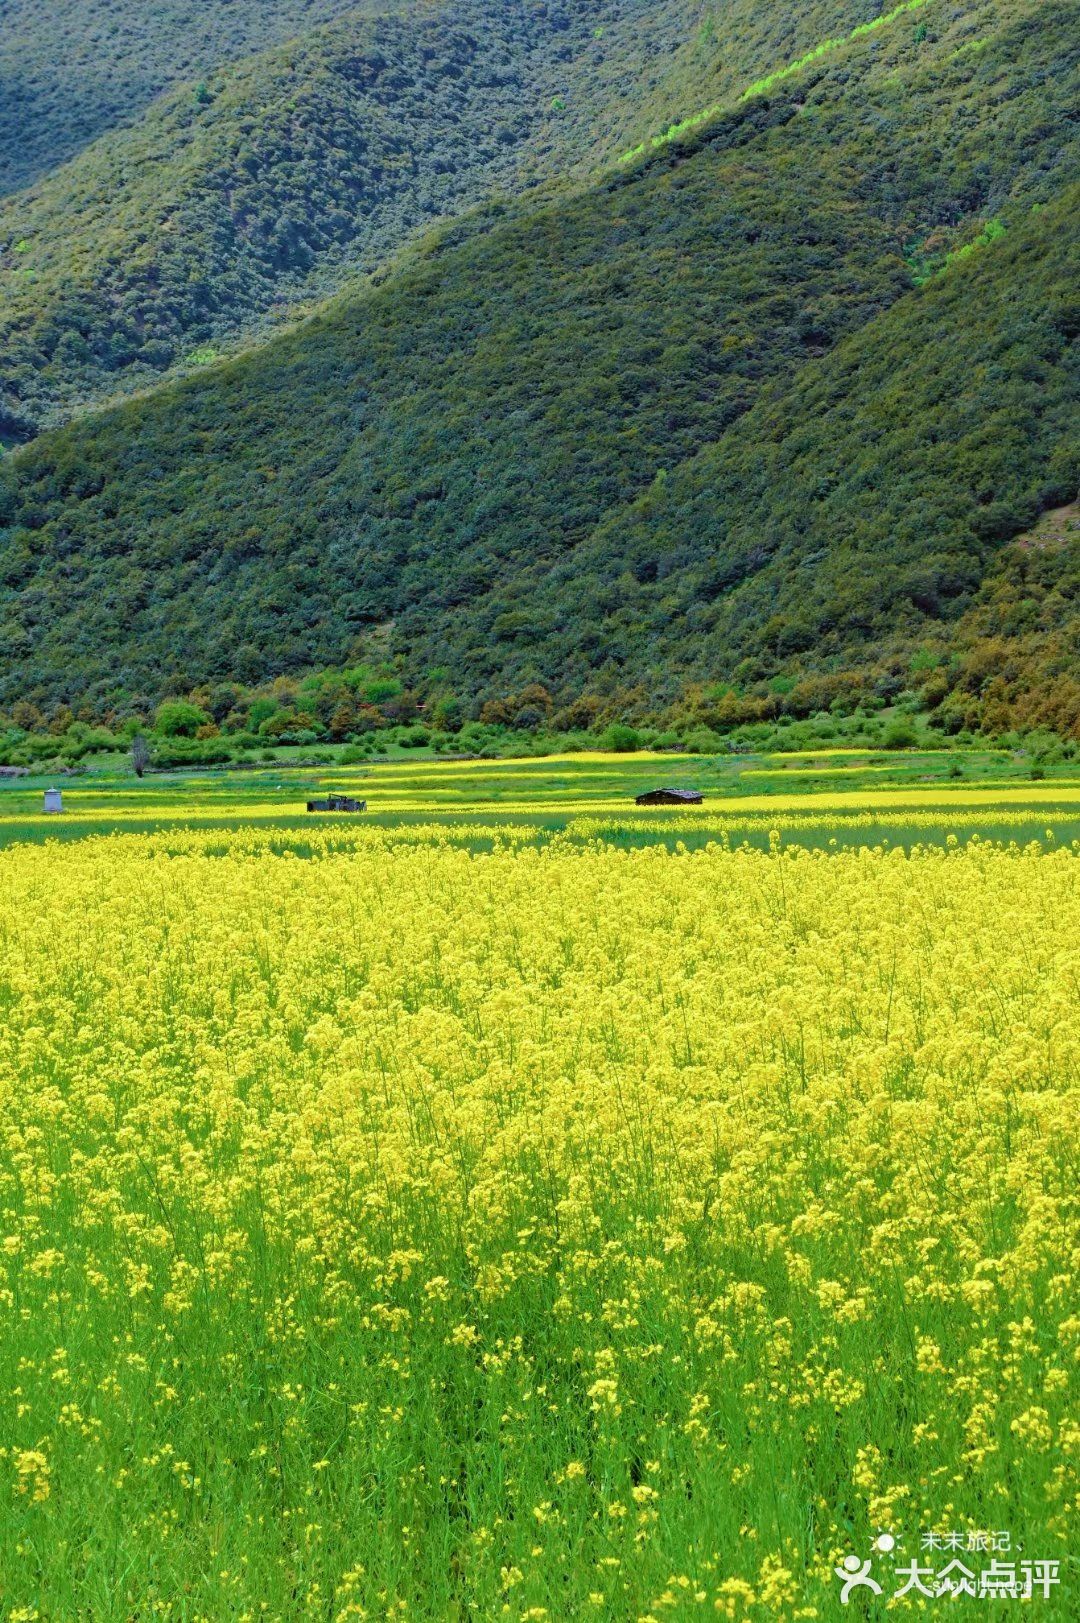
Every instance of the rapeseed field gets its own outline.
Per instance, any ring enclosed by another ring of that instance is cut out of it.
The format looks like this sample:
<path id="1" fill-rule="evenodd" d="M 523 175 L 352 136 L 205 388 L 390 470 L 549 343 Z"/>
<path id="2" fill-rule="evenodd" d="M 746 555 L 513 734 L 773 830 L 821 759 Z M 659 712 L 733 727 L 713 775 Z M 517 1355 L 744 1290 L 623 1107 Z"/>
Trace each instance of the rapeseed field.
<path id="1" fill-rule="evenodd" d="M 577 836 L 493 838 L 481 852 L 439 827 L 183 830 L 11 845 L 0 853 L 0 1435 L 0 1615 L 9 1620 L 247 1619 L 784 1620 L 964 1611 L 956 1568 L 1016 1570 L 1015 1602 L 1048 1619 L 1076 1616 L 1080 1001 L 1080 852 L 1052 842 L 861 848 L 614 846 L 582 825 Z M 856 1556 L 872 1578 L 841 1601 Z"/>

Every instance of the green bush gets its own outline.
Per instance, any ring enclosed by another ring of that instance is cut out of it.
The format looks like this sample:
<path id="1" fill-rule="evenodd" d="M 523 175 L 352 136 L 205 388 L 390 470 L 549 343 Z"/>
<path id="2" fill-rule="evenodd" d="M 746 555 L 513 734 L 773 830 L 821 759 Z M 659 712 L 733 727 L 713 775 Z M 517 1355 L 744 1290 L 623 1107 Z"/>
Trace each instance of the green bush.
<path id="1" fill-rule="evenodd" d="M 154 731 L 159 738 L 180 739 L 193 739 L 199 728 L 212 723 L 209 713 L 200 707 L 185 700 L 173 699 L 162 702 L 155 712 Z"/>
<path id="2" fill-rule="evenodd" d="M 109 730 L 102 728 L 93 729 L 84 727 L 77 730 L 72 728 L 62 742 L 61 753 L 64 759 L 74 762 L 81 760 L 88 754 L 117 750 L 123 747 L 123 740 L 113 735 Z"/>
<path id="3" fill-rule="evenodd" d="M 911 723 L 905 720 L 894 720 L 886 728 L 882 741 L 885 748 L 889 750 L 902 750 L 914 748 L 919 744 L 919 738 L 915 728 Z"/>
<path id="4" fill-rule="evenodd" d="M 621 753 L 637 752 L 643 748 L 642 736 L 637 730 L 629 726 L 615 723 L 607 728 L 600 739 L 600 746 L 603 750 Z"/>
<path id="5" fill-rule="evenodd" d="M 180 734 L 156 743 L 154 750 L 154 766 L 164 768 L 228 763 L 233 757 L 229 744 L 223 739 L 204 740 L 188 739 Z"/>
<path id="6" fill-rule="evenodd" d="M 727 752 L 727 742 L 724 737 L 707 728 L 699 728 L 690 732 L 685 738 L 684 747 L 691 754 L 713 755 Z"/>

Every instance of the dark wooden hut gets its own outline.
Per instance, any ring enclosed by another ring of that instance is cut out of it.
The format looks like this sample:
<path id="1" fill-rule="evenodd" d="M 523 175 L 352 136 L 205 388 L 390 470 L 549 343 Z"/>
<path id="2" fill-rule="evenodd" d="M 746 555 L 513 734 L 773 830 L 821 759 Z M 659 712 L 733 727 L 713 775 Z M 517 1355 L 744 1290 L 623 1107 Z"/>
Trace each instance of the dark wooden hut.
<path id="1" fill-rule="evenodd" d="M 327 798 L 319 800 L 310 800 L 306 802 L 308 812 L 341 812 L 354 813 L 366 811 L 366 801 L 339 794 L 331 794 Z"/>
<path id="2" fill-rule="evenodd" d="M 648 791 L 636 797 L 636 804 L 640 806 L 665 805 L 681 806 L 702 804 L 703 795 L 698 790 L 663 787 Z"/>

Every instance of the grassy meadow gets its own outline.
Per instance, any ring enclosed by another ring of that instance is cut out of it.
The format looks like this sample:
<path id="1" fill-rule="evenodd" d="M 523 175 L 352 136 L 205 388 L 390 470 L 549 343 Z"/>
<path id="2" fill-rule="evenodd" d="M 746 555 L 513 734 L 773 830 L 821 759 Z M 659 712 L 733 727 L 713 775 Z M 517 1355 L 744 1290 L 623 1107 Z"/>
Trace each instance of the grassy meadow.
<path id="1" fill-rule="evenodd" d="M 993 1557 L 966 1551 L 1007 1532 L 1016 1603 L 1050 1619 L 1076 1616 L 1078 1279 L 1080 775 L 1053 768 L 1042 781 L 1007 754 L 570 758 L 499 762 L 410 760 L 318 773 L 284 766 L 226 777 L 66 780 L 62 817 L 42 817 L 40 782 L 0 786 L 0 1617 L 30 1620 L 488 1620 L 833 1619 L 982 1609 L 946 1570 L 957 1559 L 979 1579 Z M 703 789 L 700 809 L 643 812 L 632 794 L 668 782 Z M 364 816 L 307 816 L 303 799 L 331 787 L 367 796 Z M 842 1605 L 839 1567 L 868 1558 L 881 1599 L 863 1587 Z"/>
<path id="2" fill-rule="evenodd" d="M 499 829 L 542 840 L 556 833 L 627 843 L 658 837 L 699 844 L 726 832 L 731 839 L 767 840 L 773 830 L 805 844 L 884 838 L 902 843 L 972 831 L 1005 839 L 1041 838 L 1049 825 L 1058 840 L 1080 834 L 1080 765 L 1067 760 L 1043 769 L 1005 749 L 934 749 L 894 752 L 854 748 L 823 748 L 815 752 L 731 755 L 582 753 L 501 759 L 438 759 L 412 751 L 358 765 L 292 766 L 290 759 L 304 752 L 283 750 L 280 759 L 250 769 L 155 773 L 137 780 L 119 754 L 86 774 L 69 779 L 44 775 L 0 781 L 0 848 L 13 841 L 63 840 L 108 832 L 157 832 L 193 827 L 357 830 L 355 815 L 308 815 L 305 801 L 339 791 L 367 801 L 361 824 L 390 830 L 433 826 L 456 840 Z M 703 806 L 687 809 L 635 807 L 635 795 L 660 785 L 701 790 Z M 43 789 L 55 785 L 63 790 L 63 816 L 43 814 Z"/>

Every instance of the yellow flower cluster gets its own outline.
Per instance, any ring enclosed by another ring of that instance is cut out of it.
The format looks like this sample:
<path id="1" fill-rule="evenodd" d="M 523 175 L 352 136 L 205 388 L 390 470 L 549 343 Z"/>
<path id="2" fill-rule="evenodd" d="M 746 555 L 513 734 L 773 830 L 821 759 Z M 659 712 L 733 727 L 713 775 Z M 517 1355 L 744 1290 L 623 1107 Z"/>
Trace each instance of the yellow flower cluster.
<path id="1" fill-rule="evenodd" d="M 111 836 L 0 852 L 0 1412 L 0 1588 L 7 1616 L 245 1618 L 839 1618 L 835 1563 L 888 1530 L 917 1554 L 920 1529 L 1005 1527 L 1034 1556 L 1067 1560 L 1077 1509 L 1078 1228 L 1080 859 L 1073 851 L 976 843 L 934 850 L 666 849 L 499 839 L 480 852 L 437 832 L 325 829 Z"/>

